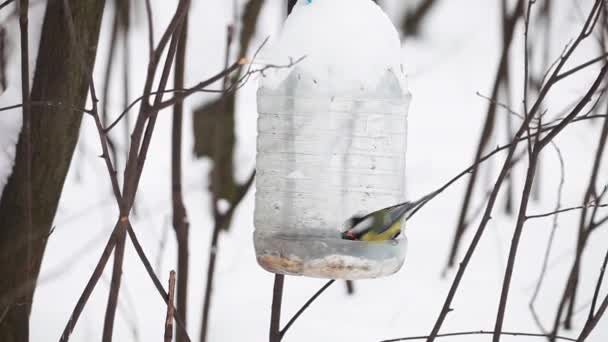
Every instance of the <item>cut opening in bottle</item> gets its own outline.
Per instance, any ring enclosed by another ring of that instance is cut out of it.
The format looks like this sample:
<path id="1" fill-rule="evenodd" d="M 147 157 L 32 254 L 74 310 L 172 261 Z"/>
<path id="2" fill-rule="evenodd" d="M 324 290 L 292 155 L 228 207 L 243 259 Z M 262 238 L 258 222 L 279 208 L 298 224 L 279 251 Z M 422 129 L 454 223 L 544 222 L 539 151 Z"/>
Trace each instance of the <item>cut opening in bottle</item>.
<path id="1" fill-rule="evenodd" d="M 270 232 L 257 230 L 253 234 L 257 260 L 260 266 L 269 272 L 288 275 L 299 275 L 318 278 L 354 280 L 376 278 L 393 274 L 401 268 L 405 259 L 407 244 L 405 236 L 396 239 L 383 241 L 355 241 L 342 239 L 337 236 L 332 236 L 325 230 L 308 230 L 304 233 L 288 232 Z"/>

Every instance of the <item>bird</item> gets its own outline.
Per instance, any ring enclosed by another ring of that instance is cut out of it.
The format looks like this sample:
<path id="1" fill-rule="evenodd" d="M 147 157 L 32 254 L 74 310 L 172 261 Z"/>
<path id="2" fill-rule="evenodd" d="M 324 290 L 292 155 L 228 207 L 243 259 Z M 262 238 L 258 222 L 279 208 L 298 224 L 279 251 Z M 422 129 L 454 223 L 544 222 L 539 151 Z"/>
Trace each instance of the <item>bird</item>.
<path id="1" fill-rule="evenodd" d="M 436 191 L 416 201 L 408 201 L 384 208 L 365 215 L 355 215 L 346 220 L 345 224 L 346 228 L 342 233 L 342 238 L 347 240 L 370 241 L 382 241 L 395 239 L 402 233 L 402 220 L 405 215 L 411 212 L 436 194 Z"/>

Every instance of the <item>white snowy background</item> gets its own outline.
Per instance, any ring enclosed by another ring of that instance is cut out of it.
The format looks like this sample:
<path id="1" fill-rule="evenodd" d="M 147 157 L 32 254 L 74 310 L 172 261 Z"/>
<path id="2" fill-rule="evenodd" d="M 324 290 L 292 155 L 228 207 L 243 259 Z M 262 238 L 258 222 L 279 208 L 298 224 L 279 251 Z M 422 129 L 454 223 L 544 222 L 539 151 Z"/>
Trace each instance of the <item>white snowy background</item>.
<path id="1" fill-rule="evenodd" d="M 413 101 L 410 108 L 407 166 L 407 195 L 412 198 L 431 191 L 471 164 L 488 103 L 475 93 L 489 94 L 499 58 L 501 42 L 499 1 L 473 0 L 465 1 L 440 1 L 424 27 L 422 37 L 403 41 L 402 58 L 408 72 Z M 287 334 L 284 341 L 376 341 L 388 338 L 429 334 L 454 276 L 453 270 L 442 277 L 465 185 L 462 180 L 424 208 L 408 225 L 409 248 L 404 268 L 396 275 L 381 279 L 356 282 L 356 296 L 347 296 L 343 282 L 336 283 L 312 305 Z M 57 340 L 104 247 L 116 218 L 116 208 L 103 162 L 97 156 L 101 150 L 93 121 L 85 115 L 79 141 L 45 254 L 31 317 L 32 341 Z M 257 266 L 253 249 L 253 190 L 238 209 L 230 232 L 221 236 L 210 322 L 209 341 L 259 341 L 267 339 L 273 276 Z M 441 332 L 493 329 L 502 279 L 514 221 L 497 209 L 463 279 Z M 152 263 L 162 260 L 157 271 L 165 285 L 170 270 L 176 268 L 176 246 L 171 221 L 170 164 L 170 139 L 171 117 L 169 110 L 161 112 L 137 199 L 137 215 L 132 222 Z M 212 227 L 207 186 L 208 161 L 192 158 L 191 115 L 187 112 L 184 129 L 184 188 L 190 224 L 189 332 L 194 341 L 198 339 L 209 243 Z M 127 246 L 123 280 L 114 341 L 153 341 L 162 339 L 165 307 L 131 246 Z M 220 70 L 223 64 L 226 25 L 232 20 L 232 1 L 192 1 L 186 73 L 187 85 L 197 82 Z M 503 330 L 537 332 L 527 305 L 537 280 L 551 224 L 551 218 L 531 221 L 526 225 L 518 255 Z M 565 159 L 564 207 L 581 204 L 599 132 L 598 124 L 581 123 L 570 126 L 557 140 Z M 548 272 L 537 305 L 547 327 L 552 322 L 575 246 L 578 213 L 562 214 Z M 256 131 L 255 80 L 241 89 L 238 97 L 236 169 L 238 179 L 245 179 L 254 165 Z M 71 341 L 97 340 L 101 334 L 112 266 L 108 267 L 76 327 Z M 589 309 L 583 305 L 590 299 L 608 239 L 608 231 L 597 231 L 585 256 L 579 301 L 582 309 L 575 319 L 575 333 L 581 329 Z M 556 57 L 564 46 L 579 30 L 591 1 L 567 1 L 556 7 L 551 57 Z M 140 93 L 147 63 L 147 38 L 143 2 L 136 2 L 132 36 L 131 95 Z M 20 110 L 0 112 L 0 190 L 10 172 L 20 124 Z M 531 204 L 530 212 L 537 213 L 554 210 L 559 178 L 559 165 L 554 150 L 547 149 L 543 161 L 541 202 Z M 19 102 L 18 21 L 1 11 L 12 41 L 9 63 L 9 88 L 0 95 L 0 107 Z M 284 295 L 284 322 L 323 284 L 324 280 L 287 277 Z M 591 68 L 552 92 L 548 107 L 556 113 L 584 92 L 597 69 Z M 283 0 L 266 0 L 252 50 L 268 36 L 278 33 L 284 9 Z M 96 85 L 101 90 L 113 12 L 105 12 L 95 72 Z M 154 1 L 155 35 L 158 39 L 174 10 L 176 1 Z M 44 5 L 35 5 L 31 12 L 31 48 L 36 51 Z M 512 52 L 515 70 L 523 70 L 523 25 L 518 26 Z M 121 112 L 120 67 L 116 67 L 110 101 L 112 113 Z M 497 160 L 484 168 L 478 192 L 480 198 L 499 165 Z M 385 7 L 397 24 L 406 1 L 386 0 Z M 608 319 L 601 321 L 589 341 L 608 341 Z M 580 62 L 597 53 L 593 42 L 588 42 L 574 60 Z M 522 76 L 519 71 L 513 81 L 514 99 L 521 99 Z M 186 108 L 193 108 L 210 98 L 200 94 L 186 100 Z M 449 341 L 488 341 L 490 336 L 449 337 Z M 600 170 L 600 184 L 608 183 L 608 162 Z M 525 341 L 532 338 L 504 336 L 503 341 Z M 523 169 L 520 165 L 515 171 L 521 183 Z M 467 247 L 471 237 L 470 230 L 462 246 Z M 505 140 L 502 133 L 495 138 L 497 144 Z M 499 127 L 504 127 L 504 116 L 498 118 Z M 35 52 L 29 64 L 35 64 Z"/>

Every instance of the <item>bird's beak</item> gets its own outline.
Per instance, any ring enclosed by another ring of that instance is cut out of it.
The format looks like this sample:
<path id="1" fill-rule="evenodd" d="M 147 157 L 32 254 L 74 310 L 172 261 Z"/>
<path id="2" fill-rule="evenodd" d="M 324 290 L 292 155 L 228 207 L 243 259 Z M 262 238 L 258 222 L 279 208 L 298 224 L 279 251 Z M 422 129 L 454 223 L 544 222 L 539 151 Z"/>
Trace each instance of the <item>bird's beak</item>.
<path id="1" fill-rule="evenodd" d="M 356 236 L 349 230 L 350 231 L 345 231 L 342 235 L 343 239 L 354 240 L 356 240 Z"/>

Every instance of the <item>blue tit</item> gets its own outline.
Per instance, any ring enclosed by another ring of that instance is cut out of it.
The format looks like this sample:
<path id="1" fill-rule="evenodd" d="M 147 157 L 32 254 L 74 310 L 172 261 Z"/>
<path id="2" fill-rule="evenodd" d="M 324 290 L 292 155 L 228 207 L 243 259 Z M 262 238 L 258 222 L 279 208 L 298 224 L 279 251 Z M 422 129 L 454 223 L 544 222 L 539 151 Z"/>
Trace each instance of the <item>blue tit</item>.
<path id="1" fill-rule="evenodd" d="M 346 230 L 342 232 L 342 238 L 349 240 L 372 241 L 381 241 L 393 239 L 399 236 L 405 224 L 403 218 L 414 209 L 418 208 L 420 204 L 427 201 L 430 197 L 436 195 L 434 193 L 424 197 L 417 201 L 413 202 L 405 202 L 378 210 L 363 216 L 356 215 L 350 218 L 346 222 Z"/>

